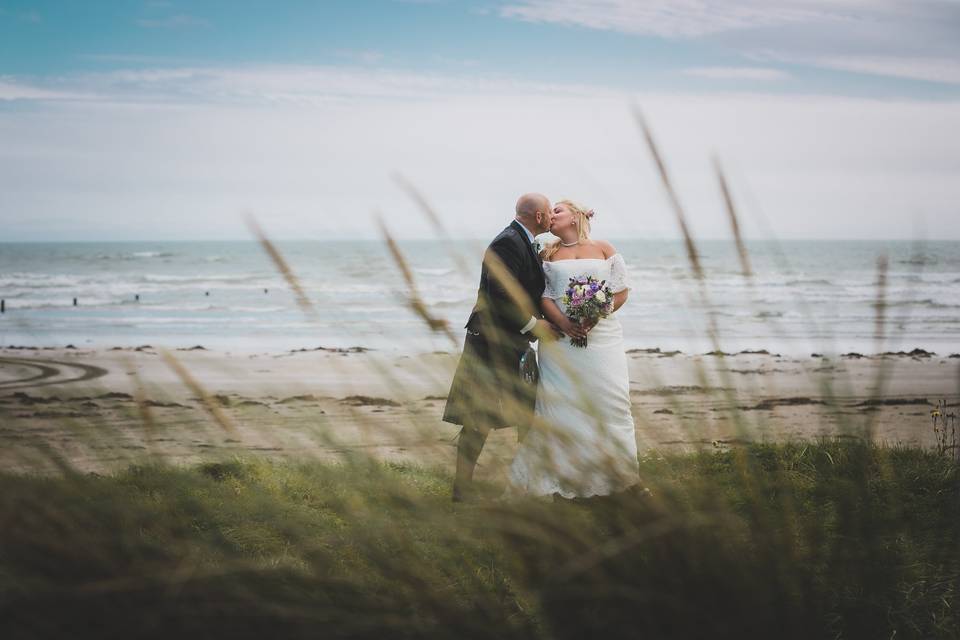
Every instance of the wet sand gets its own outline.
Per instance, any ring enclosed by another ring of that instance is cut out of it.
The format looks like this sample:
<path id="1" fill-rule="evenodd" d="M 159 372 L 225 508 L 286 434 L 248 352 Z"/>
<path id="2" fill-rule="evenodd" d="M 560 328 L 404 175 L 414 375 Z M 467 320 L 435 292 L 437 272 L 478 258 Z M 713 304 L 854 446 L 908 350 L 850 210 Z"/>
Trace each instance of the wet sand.
<path id="1" fill-rule="evenodd" d="M 203 389 L 191 388 L 158 350 L 146 345 L 138 349 L 0 348 L 0 466 L 7 471 L 50 471 L 58 460 L 84 472 L 105 472 L 153 456 L 178 464 L 252 454 L 281 458 L 342 460 L 355 453 L 452 469 L 457 428 L 440 420 L 457 355 L 449 351 L 410 355 L 363 350 L 308 349 L 282 353 L 228 353 L 188 347 L 168 352 Z M 633 407 L 641 456 L 670 451 L 718 450 L 750 441 L 784 441 L 824 436 L 867 437 L 890 444 L 931 446 L 936 442 L 929 415 L 935 401 L 960 402 L 960 358 L 954 354 L 905 353 L 886 355 L 786 358 L 764 352 L 720 355 L 669 353 L 648 349 L 629 352 Z M 479 476 L 495 480 L 503 474 L 516 446 L 515 429 L 495 431 L 482 455 Z"/>

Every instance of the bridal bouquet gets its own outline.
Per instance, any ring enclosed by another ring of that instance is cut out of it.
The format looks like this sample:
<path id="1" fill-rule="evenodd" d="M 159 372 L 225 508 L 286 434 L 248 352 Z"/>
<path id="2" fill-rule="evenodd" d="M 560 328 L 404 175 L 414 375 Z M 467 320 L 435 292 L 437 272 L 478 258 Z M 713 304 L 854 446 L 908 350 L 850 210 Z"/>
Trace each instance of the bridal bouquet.
<path id="1" fill-rule="evenodd" d="M 595 323 L 601 318 L 607 317 L 613 310 L 613 294 L 605 281 L 598 281 L 592 276 L 570 278 L 568 287 L 563 298 L 563 303 L 567 307 L 566 314 L 573 321 L 580 324 Z M 587 347 L 587 340 L 586 336 L 582 338 L 571 338 L 570 342 L 573 346 L 582 347 Z"/>

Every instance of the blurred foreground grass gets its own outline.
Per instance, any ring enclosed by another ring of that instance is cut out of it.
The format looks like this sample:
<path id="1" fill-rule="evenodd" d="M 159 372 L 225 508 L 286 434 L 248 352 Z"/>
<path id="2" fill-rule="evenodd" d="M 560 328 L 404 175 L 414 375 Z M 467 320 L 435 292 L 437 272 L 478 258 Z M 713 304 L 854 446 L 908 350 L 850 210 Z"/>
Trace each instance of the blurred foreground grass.
<path id="1" fill-rule="evenodd" d="M 449 502 L 449 478 L 444 471 L 375 462 L 362 456 L 342 464 L 271 462 L 261 458 L 180 468 L 159 463 L 135 466 L 109 477 L 66 472 L 61 478 L 0 474 L 0 629 L 4 638 L 61 637 L 354 637 L 579 638 L 760 637 L 927 638 L 960 636 L 956 594 L 960 580 L 960 480 L 956 462 L 927 450 L 878 446 L 846 438 L 807 444 L 755 445 L 724 452 L 642 458 L 641 474 L 654 497 L 633 494 L 574 502 L 526 501 L 455 506 Z"/>
<path id="2" fill-rule="evenodd" d="M 937 433 L 939 450 L 871 444 L 873 420 L 855 423 L 836 410 L 842 436 L 810 443 L 754 444 L 692 454 L 648 454 L 640 460 L 640 476 L 650 491 L 568 502 L 529 500 L 452 505 L 447 471 L 377 461 L 375 457 L 344 448 L 344 463 L 274 462 L 260 457 L 176 468 L 162 458 L 107 476 L 82 474 L 45 444 L 37 452 L 61 464 L 59 477 L 0 474 L 0 640 L 27 638 L 455 638 L 960 638 L 960 466 L 945 431 Z M 707 281 L 681 205 L 648 126 L 636 114 L 681 229 L 701 306 L 710 307 Z M 210 423 L 233 435 L 237 430 L 218 398 L 169 354 L 164 359 L 209 412 Z M 444 323 L 430 315 L 405 259 L 382 222 L 382 231 L 406 283 L 408 303 L 432 331 L 442 331 L 456 342 Z M 762 432 L 762 422 L 747 419 L 731 391 L 728 371 L 718 370 L 718 387 L 699 369 L 699 386 L 724 391 L 736 433 Z M 253 222 L 252 229 L 312 320 L 318 313 L 286 260 Z M 875 335 L 879 353 L 888 337 L 885 255 L 878 259 Z M 753 276 L 720 163 L 715 164 L 748 287 Z M 142 388 L 135 397 L 143 427 L 152 432 L 158 428 Z M 399 392 L 403 386 L 390 369 L 371 367 L 373 373 Z M 92 439 L 101 443 L 124 434 L 106 421 Z M 878 403 L 890 370 L 880 367 L 871 392 Z M 412 192 L 443 238 L 449 236 L 425 200 Z M 823 376 L 822 395 L 827 401 L 836 396 L 832 377 Z M 706 332 L 721 353 L 720 337 L 711 315 Z M 377 430 L 383 426 L 358 413 L 350 417 Z M 484 492 L 493 499 L 504 488 L 488 484 Z M 804 306 L 812 330 L 819 317 Z"/>

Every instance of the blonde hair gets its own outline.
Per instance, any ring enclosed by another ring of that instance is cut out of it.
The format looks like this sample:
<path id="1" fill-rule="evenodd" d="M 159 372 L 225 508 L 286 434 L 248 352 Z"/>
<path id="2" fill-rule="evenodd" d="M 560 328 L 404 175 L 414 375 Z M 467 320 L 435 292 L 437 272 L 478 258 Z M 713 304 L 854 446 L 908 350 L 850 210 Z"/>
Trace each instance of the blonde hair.
<path id="1" fill-rule="evenodd" d="M 590 221 L 594 214 L 593 209 L 588 209 L 570 200 L 560 200 L 555 204 L 567 206 L 573 214 L 576 225 L 578 229 L 578 243 L 588 239 L 591 230 Z M 546 245 L 542 256 L 544 260 L 549 261 L 560 248 L 560 241 L 559 239 Z"/>

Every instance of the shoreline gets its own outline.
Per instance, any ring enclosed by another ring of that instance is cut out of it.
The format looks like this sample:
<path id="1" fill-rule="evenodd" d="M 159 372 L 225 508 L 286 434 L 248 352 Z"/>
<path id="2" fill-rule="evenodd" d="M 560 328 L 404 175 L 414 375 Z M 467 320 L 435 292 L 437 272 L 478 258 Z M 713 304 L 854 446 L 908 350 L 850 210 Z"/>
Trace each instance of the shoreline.
<path id="1" fill-rule="evenodd" d="M 0 466 L 25 471 L 53 467 L 36 456 L 43 448 L 57 453 L 81 470 L 103 472 L 150 455 L 187 463 L 251 453 L 274 457 L 340 460 L 354 452 L 379 458 L 452 468 L 458 427 L 439 420 L 459 354 L 449 351 L 403 354 L 364 349 L 310 347 L 277 353 L 229 353 L 189 344 L 169 352 L 202 387 L 202 397 L 175 372 L 158 349 L 138 347 L 87 348 L 0 348 Z M 759 349 L 725 356 L 677 353 L 655 347 L 628 351 L 632 407 L 641 455 L 665 451 L 723 450 L 746 442 L 809 440 L 819 436 L 866 437 L 876 441 L 929 447 L 936 444 L 929 413 L 936 401 L 960 405 L 960 355 L 910 351 L 899 353 L 793 358 Z M 496 478 L 505 472 L 516 446 L 516 429 L 493 432 L 480 462 L 479 477 Z"/>
<path id="2" fill-rule="evenodd" d="M 340 346 L 319 344 L 315 346 L 303 346 L 286 349 L 240 348 L 225 349 L 213 345 L 208 347 L 200 341 L 181 342 L 178 346 L 155 345 L 140 341 L 127 344 L 86 344 L 82 342 L 51 345 L 47 344 L 0 344 L 0 353 L 22 351 L 46 352 L 69 351 L 85 352 L 160 351 L 164 350 L 174 352 L 201 351 L 242 355 L 280 355 L 311 352 L 356 353 L 378 352 L 407 357 L 423 355 L 429 353 L 451 353 L 450 349 L 437 349 L 405 350 L 400 347 L 388 348 L 359 345 Z M 729 357 L 763 355 L 779 358 L 847 358 L 866 359 L 888 357 L 938 358 L 960 359 L 960 347 L 937 351 L 923 346 L 913 346 L 908 352 L 904 347 L 880 352 L 858 351 L 854 349 L 843 349 L 815 351 L 808 354 L 793 354 L 783 350 L 769 349 L 765 347 L 697 352 L 678 349 L 645 346 L 625 348 L 626 354 L 648 354 L 663 357 L 683 356 L 690 357 L 720 356 Z"/>

